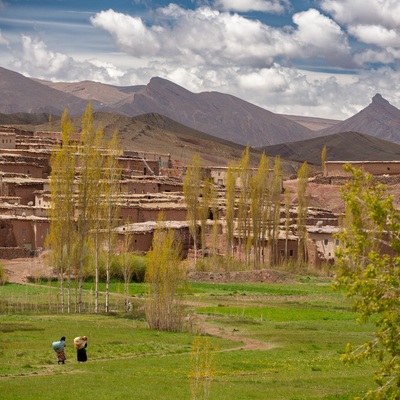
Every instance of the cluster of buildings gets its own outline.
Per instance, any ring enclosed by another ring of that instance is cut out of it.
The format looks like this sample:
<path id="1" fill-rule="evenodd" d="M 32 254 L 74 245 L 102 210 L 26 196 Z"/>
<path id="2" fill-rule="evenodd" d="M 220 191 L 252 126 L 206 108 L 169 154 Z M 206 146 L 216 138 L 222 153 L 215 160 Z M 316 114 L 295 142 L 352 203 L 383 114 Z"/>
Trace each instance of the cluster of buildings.
<path id="1" fill-rule="evenodd" d="M 48 212 L 50 207 L 49 175 L 51 171 L 50 158 L 53 149 L 60 139 L 60 132 L 36 132 L 26 131 L 6 126 L 0 126 L 0 259 L 7 259 L 33 256 L 44 247 L 49 228 Z M 144 253 L 150 249 L 156 223 L 161 210 L 170 227 L 175 230 L 181 239 L 184 256 L 190 252 L 193 244 L 186 220 L 186 206 L 183 194 L 183 166 L 171 159 L 169 155 L 141 153 L 133 151 L 126 151 L 118 159 L 123 172 L 120 184 L 121 189 L 119 209 L 121 223 L 117 230 L 119 240 L 122 244 L 127 234 L 131 236 L 130 243 L 134 251 Z M 309 208 L 307 220 L 308 242 L 308 261 L 315 266 L 325 263 L 333 263 L 335 250 L 338 242 L 334 235 L 338 230 L 338 217 L 330 211 L 316 208 Z M 288 257 L 296 262 L 298 254 L 298 238 L 296 234 L 297 207 L 293 205 L 290 211 L 290 231 L 288 236 L 285 213 L 282 206 L 280 232 L 278 240 L 279 262 Z M 209 224 L 218 224 L 218 254 L 225 254 L 226 244 L 223 218 L 225 213 L 224 199 L 222 194 L 217 214 Z M 221 194 L 225 185 L 227 169 L 223 167 L 209 167 L 207 173 L 221 189 Z M 208 247 L 216 246 L 209 240 L 216 240 L 208 235 Z M 393 169 L 392 164 L 385 167 Z"/>
<path id="2" fill-rule="evenodd" d="M 38 132 L 26 131 L 6 126 L 0 126 L 0 259 L 7 259 L 31 256 L 44 248 L 46 237 L 49 231 L 48 211 L 51 205 L 50 199 L 49 176 L 51 171 L 50 160 L 52 150 L 60 139 L 60 132 Z M 143 154 L 138 152 L 126 151 L 119 159 L 122 172 L 121 187 L 120 218 L 122 222 L 129 219 L 130 223 L 143 223 L 157 220 L 159 210 L 164 211 L 166 218 L 175 221 L 185 221 L 186 211 L 182 193 L 182 178 L 173 177 L 181 166 L 174 166 L 169 155 L 155 154 Z M 141 240 L 136 239 L 139 251 L 148 250 Z M 143 227 L 137 231 L 143 240 Z M 149 224 L 149 230 L 153 229 Z"/>

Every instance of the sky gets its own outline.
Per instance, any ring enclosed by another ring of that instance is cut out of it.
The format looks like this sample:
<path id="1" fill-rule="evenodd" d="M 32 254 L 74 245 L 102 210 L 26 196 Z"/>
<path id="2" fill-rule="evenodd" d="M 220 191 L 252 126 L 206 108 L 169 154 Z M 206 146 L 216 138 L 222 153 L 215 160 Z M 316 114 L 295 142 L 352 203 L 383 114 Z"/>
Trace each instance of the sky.
<path id="1" fill-rule="evenodd" d="M 167 79 L 193 92 L 215 91 L 233 95 L 276 113 L 345 120 L 367 106 L 375 94 L 379 93 L 394 106 L 400 108 L 400 0 L 178 0 L 174 2 L 158 0 L 86 0 L 0 0 L 0 66 L 20 73 L 28 77 L 61 82 L 95 81 L 118 86 L 145 85 L 155 76 Z"/>

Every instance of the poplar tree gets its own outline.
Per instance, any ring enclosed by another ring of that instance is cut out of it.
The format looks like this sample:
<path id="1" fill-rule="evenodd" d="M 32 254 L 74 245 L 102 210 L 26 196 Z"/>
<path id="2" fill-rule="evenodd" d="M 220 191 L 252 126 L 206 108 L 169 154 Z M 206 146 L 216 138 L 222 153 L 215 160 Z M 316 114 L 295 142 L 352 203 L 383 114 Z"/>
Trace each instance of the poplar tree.
<path id="1" fill-rule="evenodd" d="M 226 252 L 229 256 L 233 256 L 234 227 L 235 210 L 236 190 L 236 166 L 231 163 L 228 167 L 227 171 L 226 184 L 226 241 Z"/>
<path id="2" fill-rule="evenodd" d="M 374 377 L 378 387 L 369 391 L 363 399 L 400 399 L 400 275 L 400 213 L 392 197 L 387 195 L 384 185 L 375 182 L 372 176 L 350 166 L 346 165 L 344 169 L 352 174 L 352 180 L 342 189 L 342 196 L 345 202 L 345 221 L 338 236 L 339 247 L 336 253 L 338 270 L 336 286 L 344 288 L 348 297 L 353 298 L 355 310 L 360 314 L 359 322 L 371 321 L 376 327 L 372 339 L 359 346 L 348 344 L 342 360 L 348 363 L 358 363 L 372 358 L 377 360 L 379 368 Z"/>
<path id="3" fill-rule="evenodd" d="M 238 207 L 238 222 L 239 244 L 239 248 L 244 247 L 245 253 L 245 262 L 246 266 L 249 266 L 251 243 L 251 227 L 250 220 L 251 222 L 250 209 L 250 187 L 251 175 L 249 147 L 247 146 L 245 150 L 243 151 L 241 160 L 239 166 L 238 171 L 240 182 L 240 191 Z"/>
<path id="4" fill-rule="evenodd" d="M 191 164 L 187 166 L 187 171 L 183 183 L 183 191 L 187 209 L 187 221 L 189 226 L 189 230 L 193 238 L 194 244 L 194 253 L 195 263 L 197 260 L 198 231 L 198 221 L 200 217 L 199 213 L 199 200 L 201 192 L 202 179 L 201 162 L 200 154 L 195 154 L 192 159 Z"/>
<path id="5" fill-rule="evenodd" d="M 321 168 L 323 173 L 325 173 L 325 164 L 327 160 L 327 150 L 326 146 L 324 146 L 321 152 Z"/>
<path id="6" fill-rule="evenodd" d="M 97 181 L 98 195 L 91 198 L 89 210 L 91 221 L 90 227 L 88 233 L 88 248 L 92 250 L 93 252 L 88 260 L 92 261 L 95 274 L 95 313 L 99 313 L 99 293 L 100 267 L 103 255 L 102 246 L 105 239 L 106 219 L 105 217 L 107 212 L 106 207 L 106 203 L 104 200 L 104 188 L 103 155 L 100 149 L 104 149 L 104 139 L 102 126 L 100 126 L 95 132 L 95 141 L 92 149 L 91 160 L 91 185 Z M 90 190 L 94 190 L 93 186 Z"/>
<path id="7" fill-rule="evenodd" d="M 254 268 L 259 270 L 261 261 L 261 244 L 264 240 L 263 233 L 263 215 L 266 199 L 266 194 L 268 189 L 269 169 L 269 161 L 264 152 L 260 159 L 259 168 L 258 166 L 257 173 L 251 178 L 251 207 L 252 229 L 254 256 Z"/>
<path id="8" fill-rule="evenodd" d="M 51 165 L 51 172 L 49 181 L 50 185 L 51 205 L 49 212 L 50 222 L 50 227 L 49 234 L 46 239 L 47 245 L 51 250 L 52 259 L 59 275 L 61 298 L 61 309 L 64 314 L 65 310 L 65 300 L 64 281 L 65 273 L 67 276 L 67 312 L 71 313 L 71 278 L 72 260 L 74 241 L 74 190 L 75 164 L 75 148 L 70 139 L 73 132 L 73 127 L 71 121 L 68 116 L 68 111 L 65 109 L 61 121 L 61 141 L 52 152 L 50 161 Z"/>
<path id="9" fill-rule="evenodd" d="M 211 178 L 205 178 L 202 184 L 201 191 L 201 201 L 199 207 L 199 212 L 201 231 L 201 236 L 202 256 L 204 259 L 206 248 L 207 221 L 210 213 L 210 207 L 212 203 L 212 197 L 213 183 Z"/>
<path id="10" fill-rule="evenodd" d="M 284 259 L 286 266 L 288 262 L 288 243 L 290 230 L 291 218 L 290 211 L 291 201 L 291 197 L 290 190 L 286 187 L 284 194 L 284 198 L 285 218 L 285 242 Z"/>
<path id="11" fill-rule="evenodd" d="M 106 260 L 106 287 L 105 306 L 106 312 L 109 312 L 110 275 L 112 250 L 116 241 L 115 229 L 118 223 L 118 219 L 119 209 L 118 202 L 120 190 L 120 184 L 121 170 L 119 164 L 118 158 L 121 152 L 118 140 L 117 131 L 114 131 L 112 138 L 108 144 L 107 149 L 107 154 L 105 158 L 104 169 L 101 189 L 104 201 L 104 211 L 106 250 L 107 255 Z"/>
<path id="12" fill-rule="evenodd" d="M 102 142 L 102 129 L 95 130 L 91 103 L 89 103 L 82 118 L 82 128 L 78 150 L 79 175 L 78 186 L 78 199 L 77 203 L 78 213 L 78 233 L 77 231 L 79 264 L 78 273 L 78 304 L 77 311 L 82 313 L 82 296 L 84 273 L 85 260 L 89 254 L 91 234 L 93 229 L 97 228 L 97 221 L 100 193 L 100 185 L 99 185 L 101 169 L 99 147 Z"/>
<path id="13" fill-rule="evenodd" d="M 211 238 L 212 244 L 212 255 L 214 256 L 217 254 L 218 242 L 219 216 L 218 197 L 218 189 L 216 185 L 212 184 L 211 187 L 211 191 L 210 196 L 211 194 L 210 204 L 213 221 Z"/>
<path id="14" fill-rule="evenodd" d="M 306 249 L 307 241 L 307 230 L 306 226 L 309 200 L 307 193 L 308 182 L 309 174 L 309 168 L 307 162 L 304 162 L 301 167 L 298 171 L 297 182 L 297 196 L 298 200 L 297 215 L 297 224 L 298 246 L 298 264 L 301 265 L 306 262 L 307 254 Z"/>
<path id="15" fill-rule="evenodd" d="M 270 261 L 271 265 L 275 265 L 277 261 L 278 257 L 278 242 L 279 236 L 280 216 L 280 212 L 282 185 L 283 175 L 281 165 L 280 156 L 275 157 L 274 166 L 273 177 L 271 187 L 271 241 L 271 246 Z"/>
<path id="16" fill-rule="evenodd" d="M 128 311 L 129 306 L 128 301 L 129 289 L 129 285 L 132 279 L 134 273 L 133 256 L 131 250 L 133 238 L 131 233 L 125 233 L 124 238 L 123 245 L 120 258 L 121 260 L 121 267 L 124 280 L 124 305 L 125 311 Z M 129 222 L 126 223 L 129 225 Z"/>
<path id="17" fill-rule="evenodd" d="M 147 253 L 148 261 L 145 277 L 145 281 L 148 285 L 148 292 L 145 305 L 146 320 L 150 328 L 155 329 L 169 331 L 178 332 L 183 330 L 184 315 L 183 300 L 183 291 L 185 286 L 186 280 L 185 272 L 181 262 L 181 243 L 176 239 L 174 230 L 167 227 L 162 215 L 160 215 L 156 229 L 154 233 L 151 250 Z"/>

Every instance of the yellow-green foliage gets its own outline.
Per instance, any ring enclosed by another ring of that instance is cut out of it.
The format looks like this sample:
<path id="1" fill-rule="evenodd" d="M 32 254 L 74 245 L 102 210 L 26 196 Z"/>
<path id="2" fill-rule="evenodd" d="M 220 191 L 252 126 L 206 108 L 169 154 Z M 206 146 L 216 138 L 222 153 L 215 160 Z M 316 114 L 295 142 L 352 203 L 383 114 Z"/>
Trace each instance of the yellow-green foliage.
<path id="1" fill-rule="evenodd" d="M 375 358 L 380 364 L 380 369 L 374 377 L 380 388 L 369 393 L 365 398 L 372 399 L 400 399 L 400 297 L 399 293 L 400 283 L 400 241 L 399 237 L 400 225 L 400 212 L 395 206 L 392 198 L 386 194 L 383 186 L 376 183 L 371 175 L 346 165 L 346 171 L 353 173 L 353 180 L 344 187 L 343 196 L 346 206 L 346 213 L 342 230 L 339 236 L 340 247 L 337 253 L 339 271 L 337 284 L 344 287 L 348 295 L 353 298 L 355 308 L 360 314 L 360 320 L 364 322 L 370 320 L 374 322 L 376 330 L 373 338 L 361 346 L 348 345 L 342 360 L 350 363 Z"/>
<path id="2" fill-rule="evenodd" d="M 216 349 L 210 344 L 209 338 L 203 338 L 200 336 L 196 336 L 192 342 L 191 357 L 190 364 L 191 362 L 191 370 L 189 374 L 189 381 L 191 392 L 191 400 L 207 400 L 210 396 L 210 386 L 216 373 L 215 360 Z"/>
<path id="3" fill-rule="evenodd" d="M 148 263 L 144 281 L 148 284 L 148 295 L 145 308 L 146 318 L 150 328 L 168 331 L 182 331 L 184 318 L 184 310 L 182 302 L 182 297 L 185 281 L 185 275 L 181 258 L 180 243 L 176 240 L 174 231 L 166 227 L 164 222 L 161 217 L 154 235 L 151 250 L 148 254 Z"/>
<path id="4" fill-rule="evenodd" d="M 0 263 L 0 285 L 4 285 L 7 281 L 7 275 L 3 266 Z"/>

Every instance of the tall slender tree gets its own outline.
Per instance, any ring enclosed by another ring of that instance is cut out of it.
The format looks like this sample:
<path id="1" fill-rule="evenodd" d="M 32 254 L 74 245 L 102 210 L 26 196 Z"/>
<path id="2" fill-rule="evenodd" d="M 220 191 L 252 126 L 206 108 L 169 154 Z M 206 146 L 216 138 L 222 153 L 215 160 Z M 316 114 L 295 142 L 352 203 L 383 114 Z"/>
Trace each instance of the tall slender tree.
<path id="1" fill-rule="evenodd" d="M 199 206 L 199 210 L 200 224 L 201 229 L 200 233 L 201 235 L 202 257 L 204 258 L 206 250 L 206 236 L 208 228 L 207 225 L 207 221 L 209 217 L 211 209 L 212 199 L 213 181 L 208 177 L 203 180 L 201 191 L 201 201 Z"/>
<path id="2" fill-rule="evenodd" d="M 235 165 L 231 163 L 228 167 L 227 171 L 226 184 L 226 214 L 225 218 L 226 222 L 226 252 L 229 256 L 233 256 L 234 230 L 235 209 L 236 189 L 236 184 L 237 170 Z"/>
<path id="3" fill-rule="evenodd" d="M 276 156 L 274 162 L 274 168 L 272 181 L 271 188 L 271 222 L 271 246 L 270 261 L 271 265 L 275 265 L 277 263 L 278 255 L 278 241 L 279 237 L 280 215 L 281 196 L 283 176 L 280 158 L 279 156 Z"/>
<path id="4" fill-rule="evenodd" d="M 297 180 L 297 196 L 298 200 L 297 215 L 297 224 L 298 246 L 298 264 L 301 265 L 306 262 L 307 258 L 307 253 L 306 249 L 307 241 L 307 230 L 306 226 L 307 220 L 309 197 L 307 193 L 309 173 L 309 168 L 307 162 L 304 162 L 301 167 L 298 171 Z"/>
<path id="5" fill-rule="evenodd" d="M 238 222 L 239 244 L 240 249 L 244 248 L 246 266 L 249 266 L 250 260 L 250 253 L 252 240 L 251 235 L 250 195 L 250 184 L 252 173 L 250 166 L 250 155 L 249 148 L 248 145 L 242 154 L 238 169 L 240 184 L 240 191 L 238 207 Z"/>
<path id="6" fill-rule="evenodd" d="M 82 313 L 82 296 L 85 260 L 88 255 L 88 250 L 91 244 L 91 237 L 92 231 L 97 225 L 97 220 L 100 194 L 100 187 L 99 183 L 102 169 L 99 148 L 102 143 L 102 129 L 95 130 L 91 103 L 89 103 L 82 118 L 82 128 L 79 146 L 78 147 L 78 162 L 79 169 L 78 192 L 77 206 L 78 210 L 78 252 L 79 258 L 78 281 L 78 298 L 77 311 Z"/>
<path id="7" fill-rule="evenodd" d="M 50 159 L 51 167 L 50 181 L 51 207 L 49 212 L 50 220 L 50 229 L 49 234 L 46 239 L 48 247 L 51 249 L 52 259 L 58 271 L 59 275 L 61 298 L 61 310 L 65 313 L 65 302 L 64 279 L 66 273 L 67 279 L 67 312 L 71 313 L 71 279 L 72 259 L 74 243 L 74 189 L 75 167 L 75 147 L 70 139 L 73 132 L 73 127 L 71 121 L 68 116 L 68 111 L 65 109 L 61 121 L 61 141 L 59 145 L 55 147 Z"/>
<path id="8" fill-rule="evenodd" d="M 321 152 L 321 168 L 323 173 L 325 174 L 325 164 L 327 160 L 327 150 L 326 146 L 324 146 Z"/>
<path id="9" fill-rule="evenodd" d="M 288 245 L 290 229 L 291 221 L 290 209 L 291 205 L 291 196 L 290 191 L 287 187 L 285 190 L 284 197 L 285 219 L 285 240 L 284 261 L 286 265 L 288 262 Z"/>
<path id="10" fill-rule="evenodd" d="M 102 184 L 102 193 L 104 197 L 104 208 L 105 214 L 104 218 L 105 224 L 106 254 L 107 252 L 106 265 L 106 303 L 105 307 L 107 312 L 109 312 L 110 275 L 111 261 L 111 254 L 116 241 L 115 228 L 118 223 L 118 218 L 119 210 L 118 201 L 120 190 L 120 185 L 121 169 L 119 165 L 118 157 L 120 156 L 121 152 L 118 140 L 117 131 L 114 131 L 113 136 L 108 145 L 106 158 L 105 159 L 104 170 Z"/>
<path id="11" fill-rule="evenodd" d="M 259 270 L 261 262 L 261 251 L 263 239 L 262 235 L 263 231 L 263 214 L 266 198 L 266 193 L 268 189 L 269 161 L 264 152 L 261 157 L 257 173 L 251 178 L 251 189 L 250 193 L 252 226 L 252 230 L 254 254 L 254 268 Z"/>
<path id="12" fill-rule="evenodd" d="M 148 254 L 148 262 L 145 277 L 145 281 L 148 285 L 148 294 L 145 306 L 146 319 L 151 329 L 179 332 L 183 330 L 184 315 L 183 300 L 183 292 L 186 282 L 186 275 L 181 262 L 181 244 L 176 239 L 174 231 L 166 226 L 162 213 L 159 218 L 156 231 L 154 233 L 152 244 L 152 248 Z"/>
<path id="13" fill-rule="evenodd" d="M 197 260 L 198 232 L 198 222 L 200 218 L 199 204 L 199 200 L 201 193 L 202 180 L 201 159 L 199 154 L 195 154 L 192 159 L 191 164 L 187 165 L 187 169 L 183 183 L 183 191 L 187 209 L 187 219 L 189 227 L 189 230 L 193 238 L 194 253 L 195 263 Z"/>

